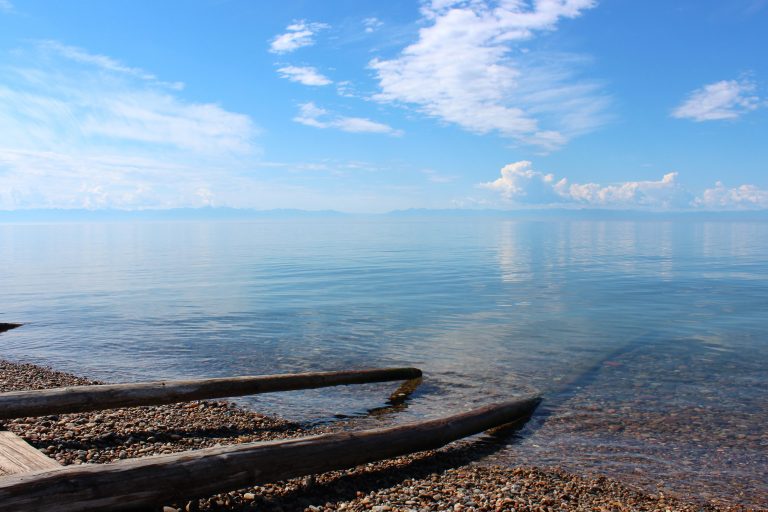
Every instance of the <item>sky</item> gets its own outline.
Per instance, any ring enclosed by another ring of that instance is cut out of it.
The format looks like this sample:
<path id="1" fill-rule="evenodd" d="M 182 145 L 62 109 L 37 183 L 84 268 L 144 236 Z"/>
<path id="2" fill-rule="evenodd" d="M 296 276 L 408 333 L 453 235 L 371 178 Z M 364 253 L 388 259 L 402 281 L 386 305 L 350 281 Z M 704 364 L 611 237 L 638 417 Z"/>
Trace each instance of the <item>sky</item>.
<path id="1" fill-rule="evenodd" d="M 371 213 L 411 208 L 455 209 L 598 208 L 664 211 L 768 209 L 768 0 L 477 0 L 371 1 L 131 0 L 59 2 L 24 0 L 0 0 L 0 210 L 52 208 L 136 210 L 207 206 L 264 209 L 285 208 Z"/>

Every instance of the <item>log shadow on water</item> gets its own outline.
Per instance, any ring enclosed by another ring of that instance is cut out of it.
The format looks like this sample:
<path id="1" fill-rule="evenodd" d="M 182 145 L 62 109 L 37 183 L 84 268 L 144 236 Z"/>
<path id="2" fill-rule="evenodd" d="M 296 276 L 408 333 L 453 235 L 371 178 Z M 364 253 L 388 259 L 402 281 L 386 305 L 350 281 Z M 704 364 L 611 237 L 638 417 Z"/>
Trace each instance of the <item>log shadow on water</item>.
<path id="1" fill-rule="evenodd" d="M 655 345 L 662 345 L 666 339 L 657 331 L 649 331 L 639 336 L 632 338 L 614 349 L 603 354 L 597 359 L 583 367 L 579 367 L 555 386 L 540 393 L 544 396 L 542 403 L 537 409 L 521 434 L 528 437 L 544 426 L 549 418 L 557 414 L 565 404 L 583 392 L 598 379 L 606 364 L 624 357 L 641 348 L 646 349 Z"/>
<path id="2" fill-rule="evenodd" d="M 359 493 L 367 494 L 400 484 L 408 479 L 422 479 L 432 474 L 466 465 L 483 459 L 503 450 L 535 432 L 563 405 L 595 381 L 606 362 L 627 354 L 641 346 L 659 342 L 658 333 L 647 333 L 634 338 L 606 353 L 585 367 L 579 368 L 557 386 L 545 393 L 544 407 L 537 408 L 532 415 L 466 440 L 459 441 L 439 450 L 420 453 L 398 459 L 396 463 L 383 462 L 369 465 L 352 473 L 343 473 L 318 482 L 315 477 L 305 477 L 298 489 L 282 494 L 276 498 L 257 494 L 255 503 L 230 510 L 246 510 L 255 505 L 260 510 L 302 510 L 312 502 L 337 503 L 355 499 Z M 407 406 L 407 400 L 417 387 L 417 382 L 415 387 L 404 393 L 400 401 L 397 391 L 390 399 L 387 406 L 369 410 L 369 416 L 387 415 L 403 411 Z"/>

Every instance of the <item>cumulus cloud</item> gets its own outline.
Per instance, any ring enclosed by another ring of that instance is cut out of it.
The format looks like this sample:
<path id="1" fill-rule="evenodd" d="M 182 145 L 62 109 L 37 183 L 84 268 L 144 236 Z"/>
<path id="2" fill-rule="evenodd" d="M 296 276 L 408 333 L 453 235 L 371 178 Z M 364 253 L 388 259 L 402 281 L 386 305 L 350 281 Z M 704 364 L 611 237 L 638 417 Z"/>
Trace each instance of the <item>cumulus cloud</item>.
<path id="1" fill-rule="evenodd" d="M 710 84 L 693 91 L 683 103 L 673 110 L 672 116 L 676 118 L 693 120 L 699 122 L 716 120 L 735 119 L 760 107 L 760 99 L 755 93 L 756 87 L 753 82 L 746 80 L 725 80 Z"/>
<path id="2" fill-rule="evenodd" d="M 493 181 L 478 184 L 478 187 L 498 192 L 505 200 L 518 204 L 571 206 L 577 205 L 601 208 L 640 209 L 658 210 L 679 209 L 727 210 L 768 209 L 768 190 L 747 184 L 728 189 L 721 182 L 697 195 L 683 187 L 678 181 L 678 172 L 667 173 L 660 180 L 628 181 L 604 185 L 596 183 L 571 183 L 565 178 L 557 178 L 554 174 L 535 171 L 530 161 L 519 161 L 507 165 L 501 169 L 499 178 Z"/>
<path id="3" fill-rule="evenodd" d="M 333 82 L 322 74 L 318 72 L 316 68 L 308 66 L 284 66 L 286 67 L 279 68 L 278 71 L 282 77 L 294 82 L 300 83 L 304 85 L 313 86 L 322 86 L 331 84 Z"/>
<path id="4" fill-rule="evenodd" d="M 425 25 L 419 32 L 419 40 L 404 49 L 398 57 L 390 60 L 373 59 L 369 64 L 378 76 L 380 91 L 374 98 L 380 101 L 413 105 L 426 114 L 479 134 L 495 132 L 514 140 L 554 150 L 572 137 L 592 130 L 605 122 L 608 100 L 596 84 L 575 79 L 575 71 L 586 59 L 572 55 L 524 53 L 518 45 L 533 38 L 537 33 L 555 30 L 559 21 L 565 18 L 575 18 L 595 5 L 594 0 L 553 0 L 528 2 L 520 0 L 477 0 L 469 2 L 454 0 L 433 0 L 422 5 L 422 14 Z"/>
<path id="5" fill-rule="evenodd" d="M 481 183 L 480 187 L 485 188 L 499 192 L 505 199 L 525 203 L 537 203 L 541 204 L 562 202 L 565 198 L 561 190 L 567 183 L 562 180 L 557 182 L 553 174 L 545 174 L 531 169 L 532 163 L 528 161 L 519 161 L 505 166 L 501 169 L 499 178 L 491 182 Z"/>
<path id="6" fill-rule="evenodd" d="M 497 180 L 479 184 L 480 187 L 499 192 L 505 199 L 528 204 L 577 204 L 601 207 L 635 208 L 640 207 L 655 209 L 680 208 L 690 204 L 691 195 L 677 183 L 677 173 L 668 173 L 657 181 L 631 181 L 605 185 L 594 183 L 571 183 L 565 178 L 558 179 L 551 173 L 546 174 L 533 169 L 530 161 L 520 161 L 508 165 L 501 169 L 501 175 Z"/>
<path id="7" fill-rule="evenodd" d="M 718 181 L 713 188 L 706 189 L 701 195 L 695 199 L 694 204 L 697 206 L 708 209 L 768 209 L 768 190 L 762 189 L 754 185 L 747 184 L 732 188 L 727 188 L 723 183 Z"/>
<path id="8" fill-rule="evenodd" d="M 690 200 L 690 194 L 677 183 L 678 173 L 672 172 L 664 175 L 660 180 L 632 181 L 603 186 L 595 183 L 577 184 L 569 184 L 564 180 L 561 188 L 567 197 L 574 201 L 586 204 L 602 206 L 634 206 L 656 208 L 679 208 L 687 205 Z"/>
<path id="9" fill-rule="evenodd" d="M 4 82 L 0 88 L 0 209 L 47 207 L 100 207 L 137 208 L 199 205 L 202 197 L 198 191 L 208 186 L 208 182 L 238 172 L 246 161 L 259 153 L 255 140 L 258 130 L 249 116 L 226 110 L 216 104 L 187 101 L 150 73 L 121 64 L 117 60 L 48 41 L 22 51 L 21 64 L 3 68 Z"/>
<path id="10" fill-rule="evenodd" d="M 270 52 L 278 54 L 283 54 L 292 52 L 300 48 L 315 45 L 314 35 L 321 30 L 329 28 L 329 25 L 323 23 L 309 22 L 302 20 L 294 23 L 286 27 L 286 32 L 275 37 L 270 44 Z"/>
<path id="11" fill-rule="evenodd" d="M 388 125 L 370 120 L 365 118 L 340 116 L 319 107 L 312 102 L 308 102 L 301 105 L 299 114 L 293 119 L 298 123 L 322 129 L 332 128 L 353 133 L 378 133 L 396 136 L 401 136 L 403 132 L 393 128 Z"/>

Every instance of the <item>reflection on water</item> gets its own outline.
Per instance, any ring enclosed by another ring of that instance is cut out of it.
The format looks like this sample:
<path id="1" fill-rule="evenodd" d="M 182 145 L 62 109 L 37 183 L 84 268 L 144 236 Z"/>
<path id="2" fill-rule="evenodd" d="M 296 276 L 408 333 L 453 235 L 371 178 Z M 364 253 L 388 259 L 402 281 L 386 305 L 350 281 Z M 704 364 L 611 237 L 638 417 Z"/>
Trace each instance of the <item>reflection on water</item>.
<path id="1" fill-rule="evenodd" d="M 309 422 L 365 413 L 374 408 L 382 413 L 360 423 L 400 422 L 440 415 L 538 390 L 548 398 L 521 441 L 493 458 L 497 461 L 540 461 L 602 471 L 654 487 L 663 479 L 665 488 L 694 489 L 703 497 L 724 496 L 754 504 L 765 499 L 768 443 L 762 421 L 768 411 L 761 391 L 767 380 L 768 225 L 759 223 L 628 222 L 526 222 L 503 219 L 348 219 L 244 222 L 0 226 L 0 268 L 5 269 L 0 295 L 0 322 L 27 322 L 26 327 L 2 334 L 2 357 L 46 363 L 81 374 L 112 381 L 270 373 L 411 364 L 425 369 L 425 380 L 404 407 L 385 408 L 396 383 L 260 396 L 242 401 L 258 409 Z M 739 481 L 749 487 L 740 497 L 735 490 Z"/>

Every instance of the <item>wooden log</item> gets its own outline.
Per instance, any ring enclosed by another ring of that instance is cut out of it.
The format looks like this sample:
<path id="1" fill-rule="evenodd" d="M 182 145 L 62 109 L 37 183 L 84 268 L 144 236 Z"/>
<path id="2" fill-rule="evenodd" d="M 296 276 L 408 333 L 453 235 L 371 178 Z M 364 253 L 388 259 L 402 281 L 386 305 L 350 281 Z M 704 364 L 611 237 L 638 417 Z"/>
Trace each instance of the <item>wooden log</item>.
<path id="1" fill-rule="evenodd" d="M 410 397 L 422 383 L 422 378 L 418 378 L 403 382 L 390 396 L 385 406 L 377 407 L 368 410 L 367 415 L 375 417 L 379 417 L 400 412 L 404 410 L 408 407 L 407 402 Z"/>
<path id="2" fill-rule="evenodd" d="M 208 399 L 344 385 L 414 379 L 420 377 L 422 373 L 418 368 L 392 368 L 349 371 L 236 377 L 193 380 L 149 382 L 107 385 L 79 386 L 39 390 L 9 392 L 0 394 L 0 419 L 90 411 L 122 407 L 167 404 L 202 399 Z"/>
<path id="3" fill-rule="evenodd" d="M 10 476 L 0 479 L 0 512 L 56 510 L 60 512 L 104 510 L 121 510 L 166 504 L 178 499 L 191 499 L 254 485 L 334 470 L 349 468 L 361 464 L 414 452 L 438 448 L 450 442 L 530 415 L 539 402 L 539 398 L 527 398 L 484 407 L 450 417 L 390 428 L 323 435 L 291 440 L 218 447 L 124 461 L 103 465 L 87 464 L 42 472 Z"/>
<path id="4" fill-rule="evenodd" d="M 402 405 L 416 390 L 422 384 L 422 377 L 410 379 L 402 383 L 395 392 L 392 393 L 388 401 L 388 406 L 395 406 Z"/>
<path id="5" fill-rule="evenodd" d="M 22 473 L 60 468 L 61 466 L 58 462 L 46 456 L 14 433 L 6 431 L 0 431 L 0 477 Z"/>
<path id="6" fill-rule="evenodd" d="M 24 324 L 14 323 L 0 323 L 0 333 L 13 329 L 17 328 L 22 326 Z"/>

